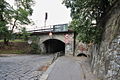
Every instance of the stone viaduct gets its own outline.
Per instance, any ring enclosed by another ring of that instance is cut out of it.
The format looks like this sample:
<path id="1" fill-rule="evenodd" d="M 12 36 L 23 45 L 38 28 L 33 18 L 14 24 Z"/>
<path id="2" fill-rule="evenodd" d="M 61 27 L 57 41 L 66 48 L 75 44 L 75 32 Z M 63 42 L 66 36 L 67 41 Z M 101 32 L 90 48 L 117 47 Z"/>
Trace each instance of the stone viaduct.
<path id="1" fill-rule="evenodd" d="M 61 52 L 66 54 L 64 55 L 71 55 L 69 54 L 74 55 L 74 48 L 75 50 L 74 46 L 75 42 L 74 39 L 75 41 L 74 37 L 75 39 L 74 32 L 72 31 L 67 30 L 69 31 L 60 31 L 56 32 L 52 31 L 51 33 L 51 31 L 41 32 L 35 32 L 30 35 L 33 36 L 38 36 L 36 37 L 40 40 L 37 40 L 37 42 L 40 47 L 41 52 L 44 53 L 52 53 Z"/>

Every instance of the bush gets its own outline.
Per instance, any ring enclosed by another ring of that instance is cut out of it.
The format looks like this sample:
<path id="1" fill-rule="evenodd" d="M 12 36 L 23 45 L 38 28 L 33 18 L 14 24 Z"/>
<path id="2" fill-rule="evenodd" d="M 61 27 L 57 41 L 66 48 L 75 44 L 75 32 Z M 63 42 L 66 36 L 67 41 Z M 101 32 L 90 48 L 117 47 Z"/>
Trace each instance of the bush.
<path id="1" fill-rule="evenodd" d="M 38 44 L 34 43 L 32 43 L 31 46 L 32 50 L 31 48 L 31 53 L 34 54 L 40 54 L 41 53 L 41 49 L 40 49 Z"/>

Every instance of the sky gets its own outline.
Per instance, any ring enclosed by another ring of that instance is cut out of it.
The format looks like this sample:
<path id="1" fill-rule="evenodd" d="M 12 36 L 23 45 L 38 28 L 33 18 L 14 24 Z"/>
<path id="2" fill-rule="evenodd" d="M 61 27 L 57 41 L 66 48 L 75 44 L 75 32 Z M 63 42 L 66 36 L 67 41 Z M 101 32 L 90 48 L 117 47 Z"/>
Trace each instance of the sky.
<path id="1" fill-rule="evenodd" d="M 62 3 L 62 0 L 35 0 L 35 6 L 33 8 L 34 11 L 32 16 L 30 17 L 32 18 L 34 22 L 36 27 L 40 27 L 44 26 L 45 16 L 46 11 L 48 14 L 48 18 L 46 22 L 47 27 L 49 25 L 61 24 L 68 23 L 71 21 L 70 14 L 70 10 L 65 7 Z"/>
<path id="2" fill-rule="evenodd" d="M 35 24 L 36 25 L 28 25 L 25 27 L 29 30 L 35 29 L 38 28 L 44 28 L 45 16 L 46 11 L 48 14 L 48 18 L 46 22 L 46 26 L 59 24 L 70 23 L 71 19 L 70 14 L 70 9 L 67 9 L 62 3 L 63 0 L 33 0 L 35 1 L 35 5 L 33 7 L 32 5 L 33 11 L 33 13 L 31 17 L 30 17 L 33 21 Z M 14 0 L 7 0 L 10 4 L 14 6 L 15 2 L 14 4 Z"/>

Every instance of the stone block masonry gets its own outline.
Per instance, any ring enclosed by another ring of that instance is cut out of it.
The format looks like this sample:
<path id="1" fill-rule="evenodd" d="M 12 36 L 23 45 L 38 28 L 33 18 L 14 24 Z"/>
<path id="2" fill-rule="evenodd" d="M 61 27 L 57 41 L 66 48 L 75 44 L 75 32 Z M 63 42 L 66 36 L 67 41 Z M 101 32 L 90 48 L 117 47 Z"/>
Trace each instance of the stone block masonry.
<path id="1" fill-rule="evenodd" d="M 93 46 L 92 49 L 93 50 L 92 55 L 92 59 L 91 66 L 94 74 L 97 74 L 98 77 L 102 79 L 100 80 L 120 80 L 120 35 L 112 41 L 110 45 L 109 46 L 106 41 L 106 45 L 105 42 L 100 49 L 100 51 L 98 54 L 97 50 L 98 52 L 97 46 Z"/>
<path id="2" fill-rule="evenodd" d="M 119 8 L 120 4 L 120 1 L 118 0 L 118 1 L 110 10 L 107 14 L 107 18 L 104 26 L 105 28 L 105 30 L 101 44 L 102 45 L 97 46 L 99 45 L 94 45 L 90 48 L 89 52 L 91 53 L 91 65 L 93 73 L 97 75 L 100 80 L 120 80 L 120 6 Z"/>

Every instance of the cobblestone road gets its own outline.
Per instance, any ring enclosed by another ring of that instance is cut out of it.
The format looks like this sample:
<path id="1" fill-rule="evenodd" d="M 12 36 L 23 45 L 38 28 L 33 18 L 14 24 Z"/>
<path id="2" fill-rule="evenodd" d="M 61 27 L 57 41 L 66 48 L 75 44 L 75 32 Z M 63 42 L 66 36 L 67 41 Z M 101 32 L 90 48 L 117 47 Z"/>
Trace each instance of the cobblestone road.
<path id="1" fill-rule="evenodd" d="M 48 56 L 32 55 L 26 55 L 22 56 L 18 55 L 20 56 L 3 57 L 0 57 L 0 80 L 38 80 L 42 74 L 43 73 L 42 71 L 38 71 L 38 69 L 44 65 L 48 64 L 52 59 L 52 56 Z"/>

